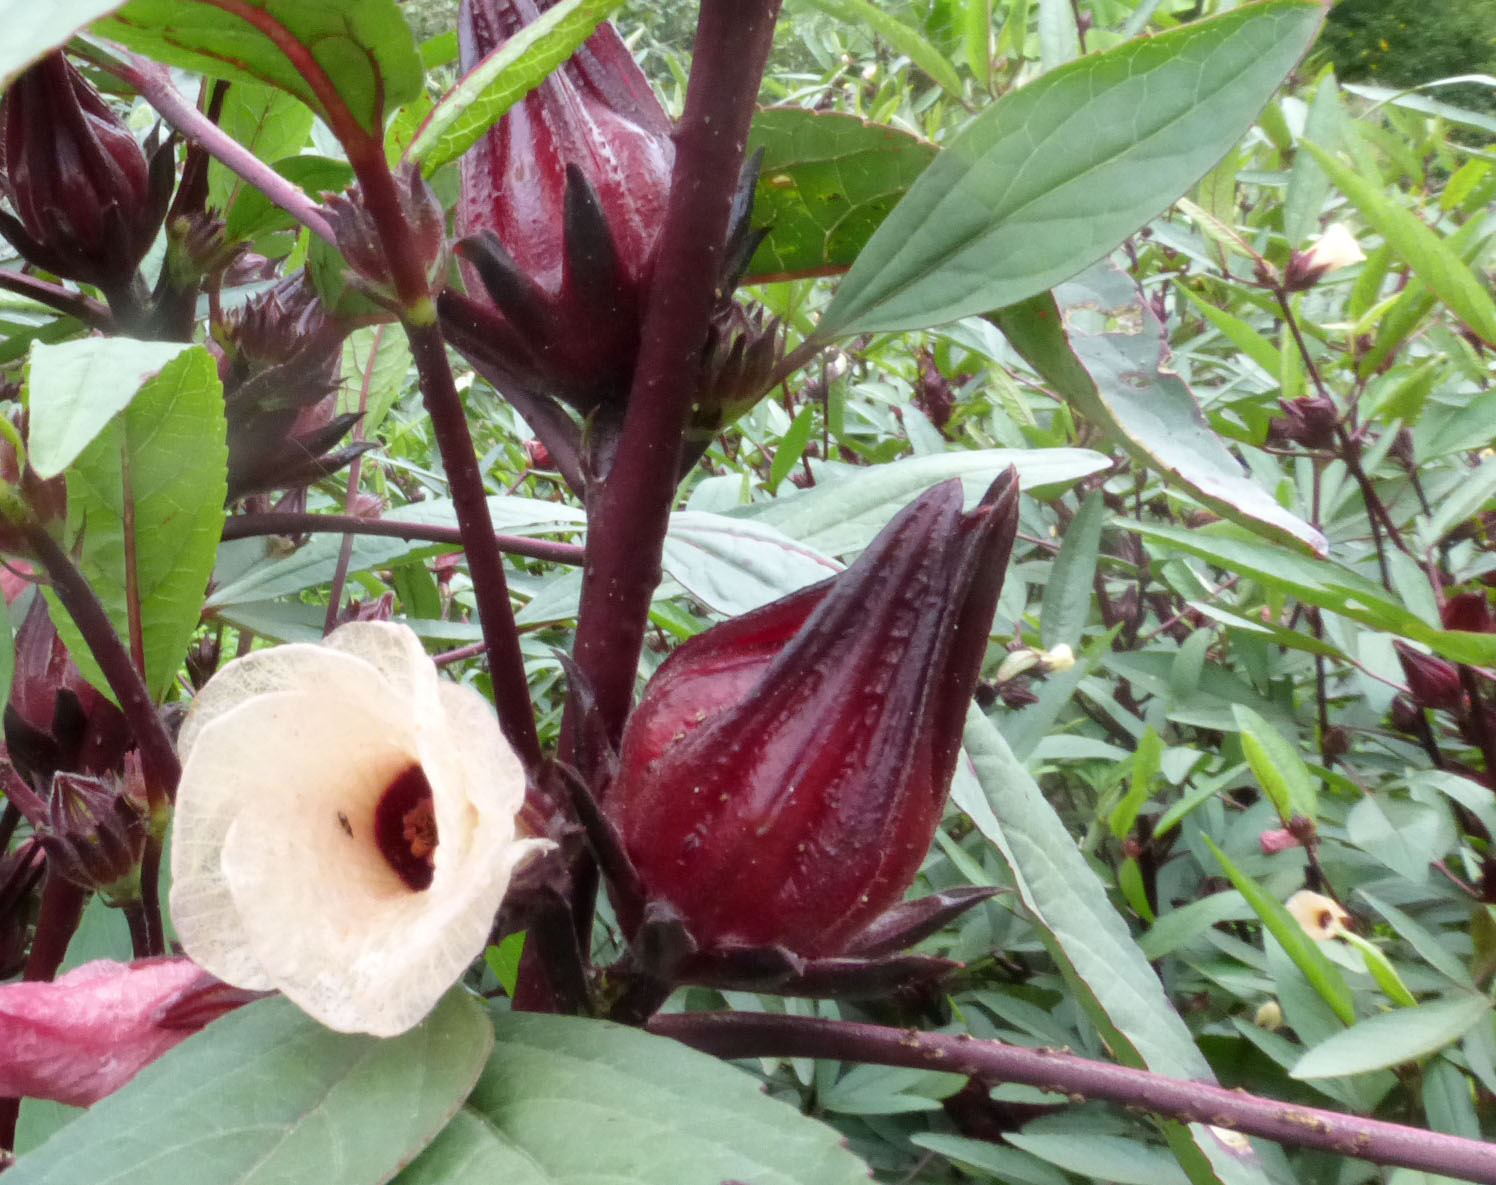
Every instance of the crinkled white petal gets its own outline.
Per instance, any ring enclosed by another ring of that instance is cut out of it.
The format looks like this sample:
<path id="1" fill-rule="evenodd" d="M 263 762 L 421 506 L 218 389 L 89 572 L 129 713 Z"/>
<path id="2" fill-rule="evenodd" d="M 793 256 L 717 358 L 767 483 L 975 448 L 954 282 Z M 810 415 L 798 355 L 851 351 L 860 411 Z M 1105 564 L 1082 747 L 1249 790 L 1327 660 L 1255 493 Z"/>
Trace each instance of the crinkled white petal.
<path id="1" fill-rule="evenodd" d="M 173 841 L 172 915 L 187 952 L 222 979 L 250 988 L 275 987 L 331 1028 L 391 1035 L 417 1024 L 482 949 L 514 868 L 548 842 L 515 838 L 515 815 L 523 802 L 526 776 L 487 702 L 473 691 L 442 680 L 411 630 L 383 623 L 355 623 L 333 632 L 325 646 L 281 646 L 229 664 L 203 691 L 184 731 L 184 768 Z M 396 776 L 418 763 L 431 789 L 437 836 L 430 887 L 413 891 L 390 867 L 374 838 L 374 810 Z"/>
<path id="2" fill-rule="evenodd" d="M 237 819 L 261 817 L 283 836 L 297 833 L 321 846 L 310 864 L 320 866 L 347 845 L 339 811 L 370 840 L 358 846 L 365 866 L 395 877 L 372 842 L 372 807 L 392 777 L 419 759 L 412 731 L 393 705 L 378 695 L 379 685 L 365 664 L 343 659 L 324 669 L 315 691 L 283 691 L 259 695 L 218 716 L 200 735 L 184 766 L 173 827 L 171 913 L 182 944 L 192 958 L 227 982 L 257 990 L 277 985 L 246 941 L 242 919 L 245 902 L 230 888 L 225 857 L 228 838 Z M 300 889 L 308 868 L 283 862 L 273 876 L 281 883 Z M 361 682 L 347 679 L 362 672 Z"/>

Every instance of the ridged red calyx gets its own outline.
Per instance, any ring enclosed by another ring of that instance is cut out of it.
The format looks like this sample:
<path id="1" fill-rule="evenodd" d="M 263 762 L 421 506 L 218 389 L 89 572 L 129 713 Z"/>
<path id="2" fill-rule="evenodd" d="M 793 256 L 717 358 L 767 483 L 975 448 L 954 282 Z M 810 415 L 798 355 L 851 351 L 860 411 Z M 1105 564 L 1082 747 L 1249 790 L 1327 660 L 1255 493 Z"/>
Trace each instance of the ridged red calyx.
<path id="1" fill-rule="evenodd" d="M 805 957 L 833 956 L 853 949 L 859 934 L 900 900 L 918 872 L 942 813 L 1017 524 L 1017 478 L 1010 472 L 996 482 L 973 511 L 963 514 L 960 482 L 937 485 L 894 518 L 846 573 L 707 631 L 681 646 L 654 675 L 625 730 L 618 777 L 603 801 L 650 899 L 671 906 L 700 948 L 779 945 Z M 640 919 L 624 916 L 624 928 L 632 932 Z"/>
<path id="2" fill-rule="evenodd" d="M 349 324 L 330 316 L 304 273 L 297 273 L 242 308 L 214 331 L 227 418 L 228 468 L 228 502 L 269 490 L 301 488 L 335 473 L 374 445 L 362 442 L 335 449 L 361 416 L 355 412 L 336 414 L 339 362 Z"/>
<path id="3" fill-rule="evenodd" d="M 158 149 L 150 161 L 130 131 L 103 98 L 60 53 L 52 53 L 18 76 L 4 95 L 3 108 L 3 169 L 0 186 L 15 215 L 0 213 L 0 232 L 29 262 L 58 276 L 98 286 L 108 294 L 127 290 L 162 224 L 174 180 L 174 162 L 169 144 Z"/>
<path id="4" fill-rule="evenodd" d="M 605 21 L 569 60 L 509 111 L 462 160 L 457 225 L 469 296 L 445 293 L 442 304 L 445 325 L 453 342 L 503 388 L 521 385 L 530 392 L 560 399 L 584 414 L 627 393 L 637 347 L 640 297 L 650 273 L 667 200 L 674 155 L 670 120 L 615 29 Z M 552 5 L 546 0 L 464 0 L 458 13 L 462 69 L 471 69 Z"/>
<path id="5" fill-rule="evenodd" d="M 1402 667 L 1412 699 L 1420 708 L 1455 711 L 1465 702 L 1458 666 L 1448 661 L 1419 651 L 1395 639 L 1393 645 Z"/>
<path id="6" fill-rule="evenodd" d="M 1303 397 L 1278 400 L 1285 415 L 1270 419 L 1266 443 L 1279 445 L 1296 444 L 1308 449 L 1320 450 L 1333 448 L 1335 441 L 1336 428 L 1339 422 L 1339 412 L 1332 400 L 1324 397 Z"/>
<path id="7" fill-rule="evenodd" d="M 1489 601 L 1484 591 L 1472 591 L 1458 594 L 1449 598 L 1441 609 L 1441 621 L 1445 629 L 1484 633 L 1496 633 L 1496 620 L 1493 616 Z"/>

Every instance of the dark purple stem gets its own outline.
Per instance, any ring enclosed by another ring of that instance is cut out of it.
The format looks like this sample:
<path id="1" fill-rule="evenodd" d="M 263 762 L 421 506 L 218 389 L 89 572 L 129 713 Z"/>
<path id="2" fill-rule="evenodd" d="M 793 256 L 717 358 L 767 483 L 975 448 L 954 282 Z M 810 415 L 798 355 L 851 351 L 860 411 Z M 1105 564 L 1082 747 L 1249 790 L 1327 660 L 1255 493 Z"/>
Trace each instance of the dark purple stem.
<path id="1" fill-rule="evenodd" d="M 108 307 L 100 302 L 51 282 L 21 272 L 0 268 L 0 288 L 14 292 L 46 305 L 61 313 L 75 318 L 90 328 L 106 333 L 118 332 L 116 321 Z"/>
<path id="2" fill-rule="evenodd" d="M 974 1077 L 986 1082 L 1030 1085 L 1075 1099 L 1104 1100 L 1185 1122 L 1208 1124 L 1297 1146 L 1496 1185 L 1496 1144 L 1281 1102 L 1210 1084 L 1169 1078 L 1140 1070 L 1086 1059 L 1051 1049 L 1032 1049 L 968 1037 L 775 1014 L 707 1012 L 655 1016 L 646 1028 L 722 1058 L 807 1057 L 946 1071 Z"/>
<path id="3" fill-rule="evenodd" d="M 31 525 L 24 528 L 26 543 L 49 578 L 57 597 L 75 622 L 127 720 L 139 750 L 147 788 L 153 807 L 164 800 L 174 798 L 181 768 L 173 746 L 148 691 L 142 672 L 138 669 L 90 585 L 57 542 L 41 526 Z"/>
<path id="4" fill-rule="evenodd" d="M 368 519 L 355 516 L 309 513 L 270 512 L 230 517 L 225 523 L 222 535 L 224 540 L 270 535 L 289 535 L 324 532 L 390 537 L 461 546 L 463 539 L 460 528 L 385 519 Z M 556 563 L 578 565 L 583 562 L 584 549 L 581 545 L 495 533 L 494 538 L 500 552 Z"/>
<path id="5" fill-rule="evenodd" d="M 589 537 L 575 650 L 576 662 L 594 690 L 604 729 L 616 741 L 629 709 L 651 596 L 659 581 L 662 548 L 677 484 L 682 435 L 694 391 L 692 382 L 708 332 L 730 212 L 762 73 L 770 48 L 780 0 L 702 0 L 684 112 L 676 132 L 676 154 L 670 194 L 641 331 L 641 343 L 615 463 L 589 506 Z"/>
<path id="6" fill-rule="evenodd" d="M 332 231 L 315 201 L 226 133 L 173 86 L 165 69 L 141 57 L 133 55 L 129 64 L 101 57 L 97 64 L 131 85 L 161 116 L 166 123 L 258 190 L 317 236 L 331 243 L 335 240 Z"/>

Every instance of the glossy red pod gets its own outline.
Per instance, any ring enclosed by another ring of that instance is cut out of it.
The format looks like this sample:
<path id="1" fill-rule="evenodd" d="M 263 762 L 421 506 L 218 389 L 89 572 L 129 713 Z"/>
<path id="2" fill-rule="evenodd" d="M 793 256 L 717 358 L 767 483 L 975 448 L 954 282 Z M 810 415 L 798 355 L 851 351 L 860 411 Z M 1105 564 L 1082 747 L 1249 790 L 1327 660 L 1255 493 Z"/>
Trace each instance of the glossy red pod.
<path id="1" fill-rule="evenodd" d="M 839 576 L 707 631 L 681 646 L 652 678 L 625 731 L 618 778 L 603 802 L 650 898 L 672 906 L 701 947 L 781 945 L 807 957 L 842 954 L 867 925 L 901 900 L 919 870 L 942 813 L 1016 527 L 1018 486 L 1010 470 L 973 509 L 963 514 L 960 482 L 937 485 L 895 517 L 856 562 Z"/>

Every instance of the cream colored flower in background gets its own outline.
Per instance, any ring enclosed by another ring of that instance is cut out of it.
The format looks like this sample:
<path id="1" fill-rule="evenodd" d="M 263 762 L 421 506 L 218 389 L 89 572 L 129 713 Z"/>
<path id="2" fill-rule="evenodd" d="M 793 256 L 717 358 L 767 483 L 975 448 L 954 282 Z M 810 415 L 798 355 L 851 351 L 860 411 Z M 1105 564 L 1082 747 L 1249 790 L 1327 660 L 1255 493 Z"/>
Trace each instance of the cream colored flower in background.
<path id="1" fill-rule="evenodd" d="M 1313 242 L 1306 254 L 1306 262 L 1309 267 L 1316 269 L 1321 273 L 1339 269 L 1364 261 L 1365 256 L 1355 236 L 1345 224 L 1337 222 L 1332 224 Z"/>
<path id="2" fill-rule="evenodd" d="M 178 742 L 183 763 L 172 840 L 171 916 L 187 954 L 218 977 L 240 988 L 279 990 L 329 1028 L 391 1036 L 417 1024 L 481 951 L 514 868 L 548 842 L 516 837 L 515 817 L 524 800 L 525 774 L 486 700 L 468 688 L 441 679 L 412 630 L 388 623 L 360 622 L 338 628 L 319 645 L 293 644 L 255 652 L 224 667 L 199 693 Z"/>
<path id="3" fill-rule="evenodd" d="M 1341 935 L 1345 926 L 1351 919 L 1349 913 L 1331 898 L 1309 890 L 1300 890 L 1292 895 L 1285 904 L 1285 908 L 1311 938 L 1321 941 Z"/>

